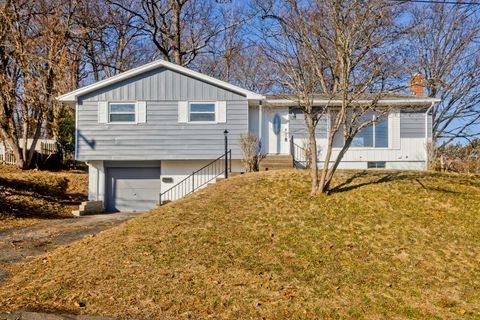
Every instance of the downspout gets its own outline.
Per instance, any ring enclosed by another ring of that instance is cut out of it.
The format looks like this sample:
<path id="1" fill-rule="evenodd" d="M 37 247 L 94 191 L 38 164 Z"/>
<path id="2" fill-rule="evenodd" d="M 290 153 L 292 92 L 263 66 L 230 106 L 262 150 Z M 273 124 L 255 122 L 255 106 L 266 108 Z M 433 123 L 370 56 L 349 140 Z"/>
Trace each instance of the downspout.
<path id="1" fill-rule="evenodd" d="M 263 133 L 262 135 L 263 129 L 263 111 L 262 100 L 259 100 L 259 137 L 258 137 L 260 144 L 260 153 L 262 153 L 263 145 L 264 145 L 262 141 Z"/>
<path id="2" fill-rule="evenodd" d="M 74 154 L 74 160 L 77 161 L 78 157 L 78 135 L 79 137 L 78 130 L 78 103 L 75 103 L 74 109 L 75 115 L 75 135 Z"/>
<path id="3" fill-rule="evenodd" d="M 426 155 L 425 160 L 425 170 L 428 170 L 429 156 L 429 148 L 428 129 L 428 119 L 430 110 L 434 107 L 435 103 L 436 102 L 432 102 L 430 107 L 429 107 L 425 113 L 425 151 Z"/>

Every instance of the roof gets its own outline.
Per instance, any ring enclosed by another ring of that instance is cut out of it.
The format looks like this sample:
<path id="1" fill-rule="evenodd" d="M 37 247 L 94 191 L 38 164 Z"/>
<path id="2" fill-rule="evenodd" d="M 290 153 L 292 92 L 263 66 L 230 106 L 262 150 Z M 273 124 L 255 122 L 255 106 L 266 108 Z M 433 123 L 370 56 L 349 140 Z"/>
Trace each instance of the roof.
<path id="1" fill-rule="evenodd" d="M 406 94 L 390 93 L 385 93 L 378 101 L 378 105 L 395 105 L 402 106 L 425 105 L 429 105 L 440 102 L 440 99 Z M 291 105 L 299 101 L 295 95 L 275 94 L 277 95 L 267 95 L 265 98 L 266 105 L 275 106 L 282 106 Z M 319 94 L 315 94 L 313 97 L 313 105 L 321 106 L 325 105 L 338 106 L 342 104 L 342 99 L 338 96 L 331 96 Z M 359 104 L 366 104 L 371 103 L 374 98 L 376 98 L 375 95 L 363 95 L 353 100 L 354 103 Z"/>
<path id="2" fill-rule="evenodd" d="M 78 89 L 57 97 L 57 101 L 68 102 L 76 102 L 78 97 L 102 88 L 119 82 L 149 71 L 162 67 L 172 70 L 225 89 L 241 94 L 246 96 L 247 99 L 256 99 L 260 100 L 265 98 L 263 95 L 250 91 L 220 80 L 178 65 L 164 60 L 159 59 L 155 61 L 133 69 L 121 73 L 106 79 Z"/>

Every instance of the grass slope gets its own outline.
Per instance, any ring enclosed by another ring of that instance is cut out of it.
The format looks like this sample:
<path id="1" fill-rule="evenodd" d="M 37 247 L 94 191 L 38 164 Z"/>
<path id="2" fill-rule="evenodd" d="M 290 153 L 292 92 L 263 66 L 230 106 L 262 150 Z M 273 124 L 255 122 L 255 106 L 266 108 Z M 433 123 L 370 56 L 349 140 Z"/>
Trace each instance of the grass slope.
<path id="1" fill-rule="evenodd" d="M 0 165 L 0 230 L 8 228 L 30 224 L 38 222 L 44 219 L 59 218 L 71 216 L 71 211 L 78 207 L 78 204 L 86 199 L 86 195 L 88 180 L 87 174 L 76 172 L 59 172 L 39 171 L 33 170 L 25 171 L 17 169 L 13 166 L 5 165 Z"/>
<path id="2" fill-rule="evenodd" d="M 66 247 L 26 265 L 18 266 L 12 278 L 0 289 L 0 305 L 5 309 L 23 308 L 112 315 L 128 318 L 252 318 L 256 319 L 371 318 L 480 318 L 480 179 L 463 176 L 407 172 L 347 172 L 335 182 L 337 188 L 331 196 L 310 198 L 308 194 L 308 173 L 300 171 L 282 171 L 247 175 L 220 182 L 183 200 L 165 206 L 116 228 Z"/>

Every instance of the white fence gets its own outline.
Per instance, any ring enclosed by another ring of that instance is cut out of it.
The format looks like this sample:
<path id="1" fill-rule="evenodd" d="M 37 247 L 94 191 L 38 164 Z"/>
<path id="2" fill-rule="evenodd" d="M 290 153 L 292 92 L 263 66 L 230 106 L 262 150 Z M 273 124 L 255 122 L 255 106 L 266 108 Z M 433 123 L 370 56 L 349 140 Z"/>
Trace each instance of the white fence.
<path id="1" fill-rule="evenodd" d="M 38 153 L 42 156 L 49 156 L 57 153 L 58 151 L 56 142 L 49 142 L 39 141 L 39 149 L 38 147 L 36 148 Z M 0 148 L 0 163 L 9 164 L 14 164 L 16 163 L 14 155 L 10 150 L 3 150 L 3 154 L 1 151 L 2 151 Z"/>

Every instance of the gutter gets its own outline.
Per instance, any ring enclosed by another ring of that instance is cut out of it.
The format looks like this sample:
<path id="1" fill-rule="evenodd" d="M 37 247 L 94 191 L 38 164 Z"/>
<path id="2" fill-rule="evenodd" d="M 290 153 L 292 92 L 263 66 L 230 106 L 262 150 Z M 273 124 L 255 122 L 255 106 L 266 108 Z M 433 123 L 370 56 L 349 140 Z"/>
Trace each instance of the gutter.
<path id="1" fill-rule="evenodd" d="M 433 104 L 441 101 L 440 99 L 432 98 L 427 98 L 423 99 L 401 99 L 383 100 L 379 100 L 378 103 L 380 105 L 394 105 L 417 104 Z M 283 99 L 265 99 L 266 104 L 273 106 L 278 106 L 291 105 L 297 102 L 295 100 Z M 339 106 L 343 105 L 341 100 L 333 100 L 323 99 L 321 100 L 314 100 L 313 105 L 319 106 L 324 105 Z M 362 99 L 364 100 L 354 100 L 353 103 L 356 104 L 368 104 L 372 102 L 372 100 Z"/>

